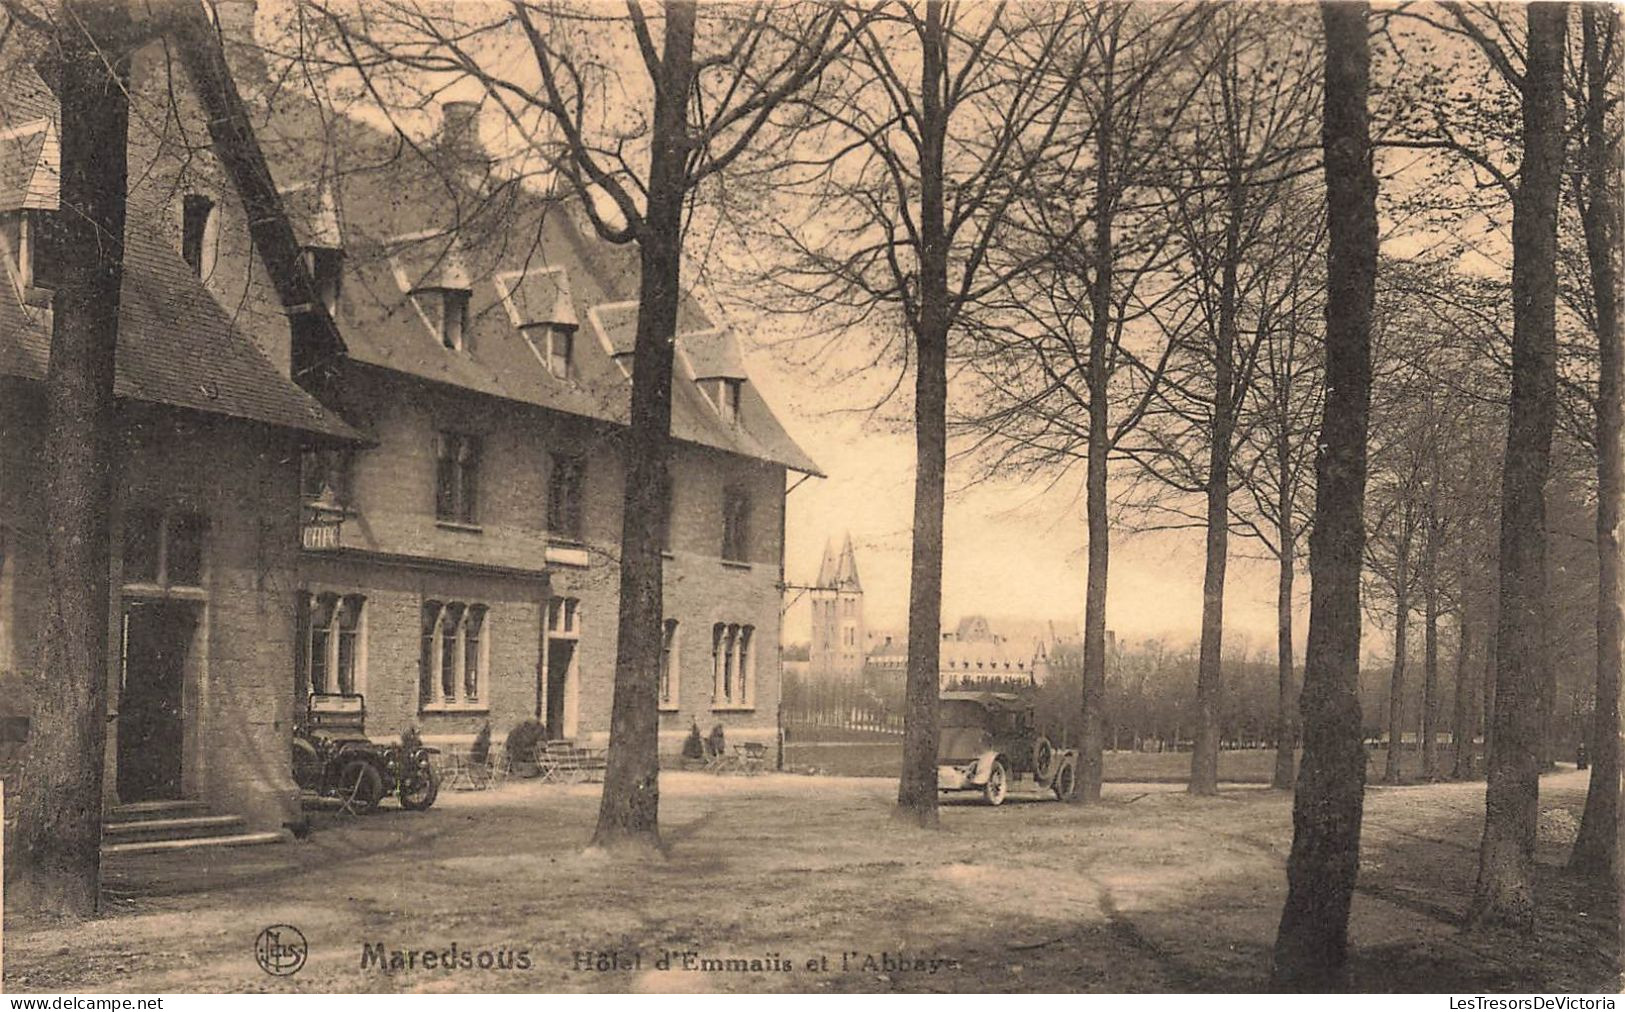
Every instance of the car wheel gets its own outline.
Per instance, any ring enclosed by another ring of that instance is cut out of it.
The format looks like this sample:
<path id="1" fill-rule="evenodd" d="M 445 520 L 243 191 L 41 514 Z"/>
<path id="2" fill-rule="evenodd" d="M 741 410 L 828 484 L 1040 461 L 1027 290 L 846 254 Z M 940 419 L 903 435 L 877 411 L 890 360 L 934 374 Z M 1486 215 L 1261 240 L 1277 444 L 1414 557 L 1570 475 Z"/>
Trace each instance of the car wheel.
<path id="1" fill-rule="evenodd" d="M 1033 755 L 1033 765 L 1035 778 L 1041 785 L 1047 783 L 1054 777 L 1056 770 L 1057 753 L 1052 744 L 1047 737 L 1040 736 L 1034 744 Z"/>
<path id="2" fill-rule="evenodd" d="M 1052 786 L 1057 799 L 1063 801 L 1069 800 L 1075 792 L 1075 766 L 1070 762 L 1064 762 L 1056 772 L 1055 779 Z"/>
<path id="3" fill-rule="evenodd" d="M 1008 785 L 1008 780 L 1006 770 L 1002 761 L 994 760 L 987 780 L 983 788 L 984 799 L 988 805 L 997 807 L 1005 801 Z"/>
<path id="4" fill-rule="evenodd" d="M 368 813 L 377 805 L 383 794 L 382 778 L 374 765 L 366 760 L 355 759 L 345 763 L 340 772 L 337 797 L 340 801 L 342 810 L 348 814 L 360 815 Z"/>
<path id="5" fill-rule="evenodd" d="M 438 779 L 427 755 L 421 755 L 416 758 L 414 771 L 402 780 L 399 797 L 403 808 L 413 811 L 425 811 L 432 806 L 437 797 L 439 788 Z"/>

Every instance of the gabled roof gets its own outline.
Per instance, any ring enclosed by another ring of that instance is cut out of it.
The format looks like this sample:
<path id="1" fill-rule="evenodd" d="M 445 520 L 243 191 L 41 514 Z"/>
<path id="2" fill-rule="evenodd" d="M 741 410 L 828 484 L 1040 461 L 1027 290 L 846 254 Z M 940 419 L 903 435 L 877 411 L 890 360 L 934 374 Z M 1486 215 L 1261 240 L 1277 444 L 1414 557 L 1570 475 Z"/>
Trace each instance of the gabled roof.
<path id="1" fill-rule="evenodd" d="M 567 277 L 562 268 L 537 269 L 517 269 L 492 276 L 514 327 L 521 328 L 543 324 L 578 327 L 580 322 L 576 315 Z"/>
<path id="2" fill-rule="evenodd" d="M 114 394 L 121 398 L 190 409 L 353 441 L 365 438 L 281 374 L 233 322 L 171 245 L 158 238 L 149 218 L 133 207 L 127 226 Z M 8 277 L 0 294 L 0 374 L 35 380 L 45 379 L 49 358 L 51 318 L 50 310 L 24 305 Z"/>
<path id="3" fill-rule="evenodd" d="M 365 441 L 365 437 L 279 372 L 250 338 L 241 331 L 183 259 L 157 211 L 132 198 L 127 215 L 114 391 L 119 398 L 177 407 L 307 432 L 344 441 Z M 30 65 L 15 61 L 0 68 L 0 210 L 57 208 L 59 147 L 57 99 Z M 39 381 L 47 375 L 52 317 L 49 308 L 26 304 L 9 268 L 0 272 L 0 375 Z"/>
<path id="4" fill-rule="evenodd" d="M 610 245 L 592 232 L 573 203 L 545 196 L 447 161 L 452 156 L 431 146 L 423 152 L 352 119 L 322 112 L 295 95 L 277 95 L 257 131 L 278 179 L 321 180 L 330 188 L 345 252 L 344 296 L 337 321 L 351 360 L 513 401 L 620 425 L 629 424 L 631 354 L 637 319 L 639 263 L 636 247 Z M 671 431 L 674 438 L 814 474 L 820 473 L 749 382 L 743 385 L 737 422 L 724 419 L 697 379 L 747 379 L 737 338 L 718 327 L 689 293 L 680 302 L 675 345 Z M 470 293 L 464 349 L 446 349 L 435 331 L 437 317 L 411 296 L 414 289 L 466 286 Z M 569 377 L 552 376 L 528 327 L 542 323 L 577 327 Z M 478 197 L 467 186 L 490 178 L 494 189 Z M 295 218 L 310 197 L 287 202 Z M 314 234 L 314 225 L 298 225 L 295 230 Z"/>

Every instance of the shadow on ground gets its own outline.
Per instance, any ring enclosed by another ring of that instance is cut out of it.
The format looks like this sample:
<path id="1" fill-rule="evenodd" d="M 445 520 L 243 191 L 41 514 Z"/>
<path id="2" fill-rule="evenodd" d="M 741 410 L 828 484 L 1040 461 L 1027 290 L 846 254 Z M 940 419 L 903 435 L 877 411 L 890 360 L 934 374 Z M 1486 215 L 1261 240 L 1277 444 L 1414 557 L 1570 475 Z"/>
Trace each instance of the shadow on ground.
<path id="1" fill-rule="evenodd" d="M 661 778 L 667 859 L 635 862 L 583 852 L 595 816 L 598 787 L 513 784 L 493 792 L 450 794 L 429 813 L 384 812 L 358 819 L 327 815 L 305 842 L 197 856 L 151 855 L 108 865 L 109 917 L 82 925 L 8 924 L 5 986 L 12 991 L 458 991 L 1241 991 L 1262 989 L 1284 891 L 1284 858 L 1290 842 L 1290 797 L 1251 786 L 1203 799 L 1160 785 L 1110 785 L 1101 804 L 1075 807 L 1018 796 L 999 810 L 964 802 L 946 804 L 936 833 L 898 825 L 888 817 L 894 785 L 881 780 L 669 773 Z M 1578 991 L 1612 987 L 1618 936 L 1612 896 L 1562 872 L 1559 840 L 1541 845 L 1541 923 L 1534 939 L 1461 932 L 1459 921 L 1472 884 L 1482 807 L 1481 783 L 1373 789 L 1368 793 L 1361 879 L 1351 924 L 1353 987 L 1363 991 Z M 268 977 L 253 961 L 254 935 L 276 923 L 298 925 L 310 942 L 309 962 L 295 977 Z M 1586 780 L 1571 772 L 1544 779 L 1542 806 L 1579 812 Z M 507 957 L 507 969 L 478 967 L 485 953 Z"/>

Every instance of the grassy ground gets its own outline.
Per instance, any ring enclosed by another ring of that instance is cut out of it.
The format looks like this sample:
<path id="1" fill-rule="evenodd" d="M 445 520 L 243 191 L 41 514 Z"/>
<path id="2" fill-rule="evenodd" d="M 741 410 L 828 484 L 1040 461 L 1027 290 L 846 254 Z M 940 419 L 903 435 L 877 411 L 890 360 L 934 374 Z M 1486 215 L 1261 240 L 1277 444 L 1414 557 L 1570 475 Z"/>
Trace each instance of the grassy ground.
<path id="1" fill-rule="evenodd" d="M 785 745 L 786 768 L 842 776 L 896 778 L 901 767 L 901 742 L 895 735 L 877 740 L 831 740 L 810 741 L 798 736 Z M 1188 782 L 1191 752 L 1120 752 L 1105 752 L 1103 774 L 1105 782 L 1182 784 Z M 1219 772 L 1221 781 L 1237 784 L 1269 784 L 1276 756 L 1272 749 L 1226 750 L 1220 754 Z M 1381 780 L 1386 760 L 1386 749 L 1371 750 L 1367 773 L 1369 783 Z M 1401 773 L 1408 780 L 1420 776 L 1420 755 L 1413 750 L 1401 754 Z M 1450 758 L 1447 749 L 1441 753 L 1441 765 L 1448 769 Z"/>
<path id="2" fill-rule="evenodd" d="M 1238 787 L 1215 798 L 1192 798 L 1170 785 L 1109 785 L 1099 806 L 1078 807 L 1018 797 L 998 810 L 956 800 L 945 805 L 937 833 L 901 827 L 888 818 L 893 785 L 885 780 L 669 773 L 661 778 L 665 860 L 614 858 L 582 851 L 595 817 L 597 787 L 516 783 L 488 793 L 451 793 L 428 814 L 387 811 L 357 820 L 330 815 L 306 842 L 212 854 L 121 859 L 108 870 L 111 916 L 86 925 L 7 923 L 4 984 L 8 991 L 335 990 L 1231 991 L 1261 988 L 1284 893 L 1283 861 L 1290 841 L 1290 797 L 1267 789 Z M 1586 775 L 1567 771 L 1544 779 L 1542 801 L 1552 833 L 1541 845 L 1541 923 L 1534 939 L 1461 932 L 1459 918 L 1472 884 L 1482 804 L 1481 783 L 1370 789 L 1360 879 L 1352 920 L 1354 987 L 1368 991 L 1572 991 L 1614 986 L 1617 937 L 1613 897 L 1561 873 L 1562 837 L 1582 801 Z M 528 971 L 363 968 L 363 948 L 448 950 L 526 952 Z M 296 977 L 268 977 L 253 961 L 254 936 L 276 922 L 298 926 L 311 944 L 308 963 Z M 699 959 L 784 960 L 792 969 L 688 970 L 655 966 L 663 951 L 694 952 Z M 631 969 L 578 970 L 575 953 L 607 951 L 642 960 Z"/>

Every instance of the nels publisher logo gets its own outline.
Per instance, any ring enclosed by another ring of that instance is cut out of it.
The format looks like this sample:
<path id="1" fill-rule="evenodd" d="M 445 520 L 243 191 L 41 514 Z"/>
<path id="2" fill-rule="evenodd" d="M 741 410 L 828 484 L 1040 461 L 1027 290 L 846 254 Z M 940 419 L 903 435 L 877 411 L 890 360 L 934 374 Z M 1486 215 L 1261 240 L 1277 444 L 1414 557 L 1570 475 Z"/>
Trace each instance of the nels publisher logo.
<path id="1" fill-rule="evenodd" d="M 297 973 L 305 964 L 308 948 L 306 940 L 300 930 L 290 925 L 278 924 L 266 928 L 260 932 L 255 942 L 255 958 L 262 970 L 273 976 L 290 976 Z"/>

